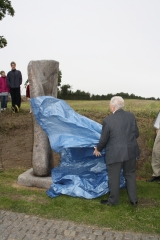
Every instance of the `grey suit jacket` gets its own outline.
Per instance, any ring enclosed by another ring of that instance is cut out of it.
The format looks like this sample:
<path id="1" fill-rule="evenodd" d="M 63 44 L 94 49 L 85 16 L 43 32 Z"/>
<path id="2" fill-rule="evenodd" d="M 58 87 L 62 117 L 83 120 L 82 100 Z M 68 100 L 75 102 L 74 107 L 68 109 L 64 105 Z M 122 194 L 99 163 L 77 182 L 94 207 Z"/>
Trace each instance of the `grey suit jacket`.
<path id="1" fill-rule="evenodd" d="M 136 138 L 138 138 L 139 134 L 138 128 L 137 125 L 136 120 L 133 114 L 122 109 L 118 109 L 115 113 L 110 115 L 103 120 L 103 124 L 101 136 L 100 140 L 97 146 L 97 150 L 101 152 L 104 147 L 106 150 L 106 156 L 105 156 L 107 165 L 108 164 L 112 164 L 116 162 L 121 162 L 133 159 L 139 156 L 139 149 Z"/>

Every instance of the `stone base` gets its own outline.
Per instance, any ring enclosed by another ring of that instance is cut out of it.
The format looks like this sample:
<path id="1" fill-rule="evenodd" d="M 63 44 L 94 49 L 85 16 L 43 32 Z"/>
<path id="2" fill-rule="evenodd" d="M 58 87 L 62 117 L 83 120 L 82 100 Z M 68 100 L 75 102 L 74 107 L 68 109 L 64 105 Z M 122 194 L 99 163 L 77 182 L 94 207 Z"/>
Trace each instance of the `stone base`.
<path id="1" fill-rule="evenodd" d="M 47 177 L 42 177 L 34 176 L 33 174 L 33 170 L 32 168 L 28 170 L 20 175 L 19 175 L 17 184 L 29 187 L 33 187 L 49 189 L 52 183 L 52 181 L 51 176 Z"/>

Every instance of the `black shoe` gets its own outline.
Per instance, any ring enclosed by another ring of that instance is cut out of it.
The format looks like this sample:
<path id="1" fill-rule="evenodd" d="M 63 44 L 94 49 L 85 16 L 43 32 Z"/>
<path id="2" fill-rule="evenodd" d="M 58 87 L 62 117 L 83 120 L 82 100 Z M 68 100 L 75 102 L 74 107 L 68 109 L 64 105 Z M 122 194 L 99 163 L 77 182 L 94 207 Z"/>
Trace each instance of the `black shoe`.
<path id="1" fill-rule="evenodd" d="M 133 205 L 131 206 L 137 207 L 138 203 L 138 201 L 134 202 L 130 202 L 132 201 L 129 202 Z"/>
<path id="2" fill-rule="evenodd" d="M 156 177 L 154 176 L 149 179 L 145 181 L 148 182 L 160 181 L 160 176 Z"/>
<path id="3" fill-rule="evenodd" d="M 101 200 L 100 203 L 106 205 L 111 206 L 112 204 L 107 201 L 109 200 Z"/>

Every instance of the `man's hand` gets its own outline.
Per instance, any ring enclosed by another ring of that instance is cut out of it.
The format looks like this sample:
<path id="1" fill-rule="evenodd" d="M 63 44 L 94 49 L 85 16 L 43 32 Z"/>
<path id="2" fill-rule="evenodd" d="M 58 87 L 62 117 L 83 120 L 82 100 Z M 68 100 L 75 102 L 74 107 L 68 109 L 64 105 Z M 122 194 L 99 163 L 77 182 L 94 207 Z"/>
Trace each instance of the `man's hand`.
<path id="1" fill-rule="evenodd" d="M 94 147 L 95 150 L 94 150 L 93 154 L 97 156 L 95 157 L 102 156 L 101 154 L 97 149 L 97 147 Z"/>

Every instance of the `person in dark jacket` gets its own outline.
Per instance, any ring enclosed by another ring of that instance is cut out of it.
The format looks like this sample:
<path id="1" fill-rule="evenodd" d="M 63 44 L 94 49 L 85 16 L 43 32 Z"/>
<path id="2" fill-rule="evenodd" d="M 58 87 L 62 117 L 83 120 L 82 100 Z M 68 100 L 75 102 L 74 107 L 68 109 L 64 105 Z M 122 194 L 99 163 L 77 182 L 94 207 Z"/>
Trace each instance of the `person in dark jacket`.
<path id="1" fill-rule="evenodd" d="M 22 75 L 20 71 L 18 70 L 16 70 L 16 64 L 15 62 L 11 62 L 11 66 L 12 70 L 8 72 L 7 77 L 7 83 L 10 88 L 10 92 L 12 101 L 12 107 L 11 107 L 13 112 L 19 112 L 19 110 L 21 103 L 21 99 L 20 86 L 22 83 Z"/>
<path id="2" fill-rule="evenodd" d="M 121 169 L 123 169 L 123 174 L 126 181 L 126 185 L 129 198 L 130 202 L 133 206 L 137 206 L 138 201 L 137 197 L 136 188 L 136 159 L 139 155 L 139 149 L 136 138 L 137 139 L 139 135 L 139 131 L 137 125 L 136 120 L 133 114 L 129 112 L 123 110 L 124 105 L 124 101 L 122 97 L 116 96 L 111 99 L 110 104 L 110 110 L 113 114 L 110 115 L 103 120 L 102 131 L 100 139 L 98 145 L 95 149 L 93 154 L 97 156 L 101 156 L 101 152 L 105 147 L 106 153 L 105 158 L 107 166 L 108 172 L 109 186 L 110 192 L 108 200 L 101 200 L 101 204 L 112 205 L 117 205 L 119 202 L 120 176 Z"/>

